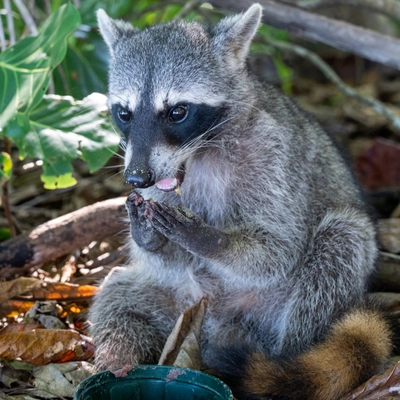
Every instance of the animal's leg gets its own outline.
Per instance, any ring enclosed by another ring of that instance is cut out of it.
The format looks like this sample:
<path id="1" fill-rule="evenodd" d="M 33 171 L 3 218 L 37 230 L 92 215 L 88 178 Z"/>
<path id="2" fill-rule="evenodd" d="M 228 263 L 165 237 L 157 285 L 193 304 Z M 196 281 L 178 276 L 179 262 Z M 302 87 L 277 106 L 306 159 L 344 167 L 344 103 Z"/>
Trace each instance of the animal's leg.
<path id="1" fill-rule="evenodd" d="M 153 363 L 157 361 L 165 342 L 179 315 L 172 293 L 167 293 L 165 289 L 149 281 L 144 280 L 135 270 L 127 269 L 113 274 L 96 297 L 90 312 L 89 320 L 91 324 L 90 330 L 96 344 L 96 364 L 101 369 L 121 367 L 125 365 L 134 365 L 140 363 Z"/>

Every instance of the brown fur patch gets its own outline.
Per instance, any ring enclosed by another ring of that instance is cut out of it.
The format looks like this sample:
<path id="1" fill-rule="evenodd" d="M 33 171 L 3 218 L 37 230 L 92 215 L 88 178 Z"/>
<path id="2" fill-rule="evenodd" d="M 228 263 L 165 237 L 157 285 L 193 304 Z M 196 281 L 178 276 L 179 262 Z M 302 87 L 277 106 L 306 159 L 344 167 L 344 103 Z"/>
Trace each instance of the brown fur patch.
<path id="1" fill-rule="evenodd" d="M 260 353 L 254 353 L 249 357 L 244 378 L 244 382 L 247 392 L 258 395 L 272 394 L 279 381 L 284 381 L 286 377 L 280 366 L 273 362 L 268 360 L 264 354 Z"/>
<path id="2" fill-rule="evenodd" d="M 244 378 L 245 389 L 254 395 L 263 396 L 268 395 L 311 400 L 335 400 L 345 394 L 380 370 L 391 353 L 391 335 L 388 325 L 378 312 L 366 310 L 358 310 L 349 314 L 333 325 L 330 335 L 322 342 L 292 361 L 282 362 L 268 360 L 263 354 L 254 353 L 249 357 Z"/>
<path id="3" fill-rule="evenodd" d="M 385 320 L 376 311 L 358 310 L 346 316 L 334 325 L 331 333 L 327 339 L 299 357 L 299 367 L 304 370 L 313 391 L 309 393 L 309 399 L 335 399 L 346 393 L 379 371 L 391 353 L 391 336 L 389 328 Z"/>

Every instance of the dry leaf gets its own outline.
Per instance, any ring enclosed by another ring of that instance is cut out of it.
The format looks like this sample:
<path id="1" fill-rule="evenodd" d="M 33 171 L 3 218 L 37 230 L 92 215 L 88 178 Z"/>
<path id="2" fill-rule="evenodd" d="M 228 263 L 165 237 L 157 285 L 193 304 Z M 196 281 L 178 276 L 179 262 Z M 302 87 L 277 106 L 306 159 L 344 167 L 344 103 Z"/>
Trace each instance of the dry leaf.
<path id="1" fill-rule="evenodd" d="M 98 290 L 98 287 L 90 285 L 77 285 L 65 283 L 61 283 L 55 284 L 47 282 L 34 278 L 21 277 L 11 281 L 0 282 L 0 304 L 13 297 L 25 294 L 29 294 L 36 300 L 68 300 L 73 301 L 87 299 L 93 297 Z"/>
<path id="2" fill-rule="evenodd" d="M 167 340 L 158 363 L 160 365 L 173 365 L 179 367 L 184 367 L 194 369 L 200 369 L 201 365 L 200 335 L 207 304 L 207 300 L 203 298 L 181 314 L 173 330 Z"/>
<path id="3" fill-rule="evenodd" d="M 0 350 L 0 357 L 9 360 L 20 359 L 35 365 L 43 365 L 57 362 L 61 363 L 71 361 L 83 361 L 93 356 L 94 352 L 94 346 L 89 339 L 75 331 L 67 330 L 53 330 L 39 329 L 31 332 L 13 333 L 8 333 L 1 335 Z"/>
<path id="4" fill-rule="evenodd" d="M 357 158 L 356 167 L 360 179 L 368 189 L 373 190 L 384 188 L 400 187 L 400 145 L 395 142 L 380 138 L 374 141 L 373 146 L 363 153 Z"/>
<path id="5" fill-rule="evenodd" d="M 340 399 L 341 400 L 378 400 L 386 398 L 400 398 L 400 361 L 393 366 L 394 367 L 389 368 L 382 373 L 374 376 L 362 385 Z"/>
<path id="6" fill-rule="evenodd" d="M 11 366 L 7 365 L 2 365 L 0 368 L 0 382 L 4 387 L 8 388 L 15 387 L 17 384 L 20 388 L 23 387 L 29 387 L 29 380 L 31 376 L 31 371 L 16 369 Z M 7 364 L 4 361 L 3 364 Z M 1 394 L 1 389 L 0 392 Z"/>
<path id="7" fill-rule="evenodd" d="M 0 330 L 0 335 L 15 333 L 30 332 L 36 329 L 45 329 L 44 325 L 33 323 L 29 323 L 25 324 L 22 323 L 18 324 L 10 324 Z"/>
<path id="8" fill-rule="evenodd" d="M 391 313 L 400 311 L 400 293 L 386 292 L 374 292 L 368 294 L 368 298 L 371 299 L 374 304 L 378 304 L 384 312 L 391 312 Z"/>
<path id="9" fill-rule="evenodd" d="M 74 301 L 86 299 L 90 298 L 94 296 L 98 290 L 98 287 L 90 285 L 76 285 L 65 283 L 61 283 L 55 284 L 47 282 L 43 282 L 41 286 L 33 289 L 31 295 L 36 300 L 63 300 Z"/>
<path id="10" fill-rule="evenodd" d="M 389 218 L 385 219 L 379 220 L 378 225 L 379 238 L 380 242 L 384 249 L 392 253 L 400 253 L 400 218 Z"/>
<path id="11" fill-rule="evenodd" d="M 61 321 L 58 317 L 60 312 L 61 307 L 54 301 L 37 301 L 31 309 L 25 314 L 24 321 L 26 323 L 39 323 L 43 325 L 48 329 L 65 329 L 66 327 L 65 323 Z"/>
<path id="12" fill-rule="evenodd" d="M 31 301 L 17 300 L 11 299 L 3 302 L 0 307 L 0 318 L 6 317 L 10 318 L 20 316 L 18 315 L 23 314 L 25 313 L 34 306 L 35 303 Z"/>
<path id="13" fill-rule="evenodd" d="M 41 397 L 47 398 L 58 397 L 73 397 L 77 385 L 84 379 L 90 376 L 95 372 L 94 368 L 91 364 L 84 362 L 70 362 L 63 364 L 49 364 L 44 366 L 38 367 L 33 370 L 33 374 L 34 378 L 33 383 L 38 390 L 34 392 Z"/>
<path id="14" fill-rule="evenodd" d="M 27 292 L 28 291 L 40 286 L 44 282 L 38 279 L 34 278 L 21 277 L 11 281 L 0 282 L 0 304 L 9 299 L 16 296 Z"/>
<path id="15" fill-rule="evenodd" d="M 31 323 L 32 322 L 38 322 L 34 319 L 36 319 L 38 315 L 45 315 L 58 316 L 61 308 L 57 303 L 56 301 L 36 301 L 33 307 L 26 313 L 25 318 L 25 322 Z"/>

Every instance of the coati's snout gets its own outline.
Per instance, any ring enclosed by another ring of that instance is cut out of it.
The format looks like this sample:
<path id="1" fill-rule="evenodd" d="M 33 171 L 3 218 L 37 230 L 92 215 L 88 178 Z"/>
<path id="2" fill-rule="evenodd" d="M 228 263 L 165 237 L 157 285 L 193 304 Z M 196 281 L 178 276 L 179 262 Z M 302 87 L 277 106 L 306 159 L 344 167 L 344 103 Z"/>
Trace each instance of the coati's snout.
<path id="1" fill-rule="evenodd" d="M 155 172 L 149 168 L 148 169 L 134 168 L 127 167 L 124 172 L 125 181 L 129 184 L 135 188 L 147 188 L 155 184 L 157 188 L 163 191 L 167 192 L 175 190 L 179 188 L 183 182 L 186 170 L 186 169 L 183 163 L 179 169 L 176 172 L 170 176 L 162 179 L 158 178 L 157 181 Z"/>
<path id="2" fill-rule="evenodd" d="M 135 188 L 146 188 L 151 186 L 155 184 L 155 172 L 151 169 L 144 169 L 138 168 L 136 169 L 126 168 L 124 172 L 125 181 L 129 184 Z"/>
<path id="3" fill-rule="evenodd" d="M 150 155 L 155 144 L 150 140 L 143 140 L 147 135 L 143 134 L 142 139 L 138 141 L 138 136 L 130 135 L 126 135 L 125 144 L 125 149 L 124 166 L 125 164 L 124 175 L 125 181 L 136 189 L 147 188 L 155 184 L 157 178 L 157 174 L 154 168 L 150 163 Z"/>
<path id="4" fill-rule="evenodd" d="M 131 141 L 128 137 L 126 144 L 124 162 L 125 166 L 124 175 L 125 181 L 136 189 L 144 189 L 154 185 L 159 189 L 166 192 L 175 190 L 181 186 L 186 172 L 186 160 L 180 157 L 180 146 L 163 143 L 162 140 L 157 140 L 157 135 L 155 139 L 148 136 L 148 140 L 135 140 Z"/>

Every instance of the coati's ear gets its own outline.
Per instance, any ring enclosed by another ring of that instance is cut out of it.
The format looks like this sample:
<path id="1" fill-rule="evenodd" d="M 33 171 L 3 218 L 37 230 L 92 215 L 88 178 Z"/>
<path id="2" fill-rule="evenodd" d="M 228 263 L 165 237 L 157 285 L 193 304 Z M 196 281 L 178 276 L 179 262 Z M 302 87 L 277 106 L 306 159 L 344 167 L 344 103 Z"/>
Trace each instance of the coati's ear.
<path id="1" fill-rule="evenodd" d="M 109 17 L 106 12 L 102 9 L 97 9 L 97 15 L 98 23 L 100 32 L 104 40 L 108 46 L 112 55 L 116 42 L 124 36 L 126 36 L 130 33 L 140 31 L 129 23 L 121 20 L 116 20 Z"/>
<path id="2" fill-rule="evenodd" d="M 256 33 L 261 21 L 262 13 L 262 6 L 258 3 L 252 5 L 246 12 L 231 17 L 227 17 L 220 21 L 218 25 L 215 28 L 215 35 L 213 40 L 216 47 L 232 60 L 230 61 L 237 65 L 238 61 L 243 64 L 248 54 L 250 45 L 252 40 Z"/>

